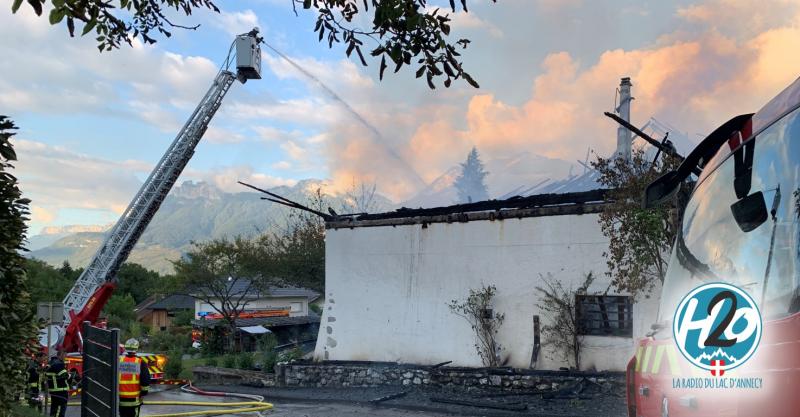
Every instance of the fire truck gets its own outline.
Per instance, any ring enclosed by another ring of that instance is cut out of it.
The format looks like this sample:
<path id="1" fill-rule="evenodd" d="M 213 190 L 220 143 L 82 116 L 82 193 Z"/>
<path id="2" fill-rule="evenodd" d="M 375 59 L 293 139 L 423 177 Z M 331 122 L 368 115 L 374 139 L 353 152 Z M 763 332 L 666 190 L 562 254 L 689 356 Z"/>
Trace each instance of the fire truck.
<path id="1" fill-rule="evenodd" d="M 80 354 L 82 347 L 81 325 L 85 322 L 96 323 L 102 310 L 115 289 L 116 275 L 121 265 L 126 259 L 192 156 L 195 149 L 234 81 L 244 83 L 248 80 L 261 78 L 261 44 L 263 40 L 259 35 L 259 30 L 255 28 L 249 32 L 237 36 L 231 45 L 227 57 L 209 89 L 142 186 L 107 236 L 88 265 L 64 299 L 64 310 L 63 325 L 54 325 L 42 330 L 40 340 L 51 340 L 50 345 L 44 347 L 50 352 L 56 350 L 67 352 L 66 359 L 68 370 L 80 373 L 82 369 L 82 360 Z M 163 355 L 140 353 L 155 380 L 162 378 L 166 359 Z M 48 333 L 53 337 L 46 337 Z"/>
<path id="2" fill-rule="evenodd" d="M 669 199 L 694 173 L 697 177 L 685 209 L 662 288 L 657 321 L 648 336 L 637 343 L 634 356 L 627 365 L 626 375 L 628 416 L 633 417 L 731 417 L 735 416 L 794 417 L 800 415 L 800 401 L 795 384 L 800 382 L 800 82 L 799 78 L 756 113 L 737 116 L 722 125 L 703 140 L 682 162 L 679 168 L 662 176 L 645 188 L 644 205 L 654 205 Z M 747 291 L 758 306 L 763 324 L 760 345 L 749 360 L 725 374 L 726 378 L 758 379 L 759 385 L 743 389 L 722 389 L 690 387 L 675 383 L 676 378 L 708 378 L 709 372 L 694 366 L 682 356 L 674 340 L 672 321 L 679 303 L 694 287 L 713 282 L 725 282 Z"/>

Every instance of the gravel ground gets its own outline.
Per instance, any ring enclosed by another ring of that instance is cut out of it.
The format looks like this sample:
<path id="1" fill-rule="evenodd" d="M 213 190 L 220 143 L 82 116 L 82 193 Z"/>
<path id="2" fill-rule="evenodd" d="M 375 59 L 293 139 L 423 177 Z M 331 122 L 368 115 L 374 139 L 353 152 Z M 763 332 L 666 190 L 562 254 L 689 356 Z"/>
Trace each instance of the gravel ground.
<path id="1" fill-rule="evenodd" d="M 278 408 L 284 404 L 317 403 L 361 406 L 373 410 L 373 416 L 378 410 L 393 409 L 422 412 L 427 415 L 495 416 L 499 417 L 524 415 L 542 417 L 626 417 L 625 400 L 621 392 L 604 392 L 598 387 L 588 383 L 579 394 L 569 393 L 562 393 L 554 398 L 542 398 L 548 396 L 543 394 L 510 395 L 496 391 L 482 390 L 449 390 L 429 388 L 376 387 L 372 388 L 256 388 L 237 386 L 203 386 L 204 389 L 257 394 L 265 396 L 267 401 L 275 403 Z M 449 400 L 478 402 L 495 407 L 517 409 L 513 410 L 478 407 L 432 401 L 431 397 Z M 372 400 L 398 393 L 402 391 L 407 392 L 404 396 L 374 404 Z M 307 415 L 329 415 L 312 413 Z"/>

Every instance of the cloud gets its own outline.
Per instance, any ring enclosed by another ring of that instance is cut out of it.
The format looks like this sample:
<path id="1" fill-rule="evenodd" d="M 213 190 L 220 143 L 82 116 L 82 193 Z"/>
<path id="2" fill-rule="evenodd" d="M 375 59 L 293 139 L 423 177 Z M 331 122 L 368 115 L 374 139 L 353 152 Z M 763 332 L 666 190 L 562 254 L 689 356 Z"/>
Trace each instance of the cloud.
<path id="1" fill-rule="evenodd" d="M 231 12 L 223 10 L 218 14 L 213 15 L 211 22 L 213 26 L 214 26 L 233 36 L 248 32 L 255 27 L 261 28 L 258 17 L 253 10 L 247 9 L 247 10 Z"/>
<path id="2" fill-rule="evenodd" d="M 74 152 L 65 148 L 28 140 L 17 140 L 14 144 L 20 159 L 15 168 L 25 195 L 31 199 L 38 212 L 38 217 L 33 221 L 43 221 L 47 218 L 54 218 L 59 210 L 69 208 L 113 211 L 118 214 L 122 212 L 141 184 L 136 174 L 148 173 L 153 165 L 145 162 L 133 160 L 119 161 L 112 161 Z"/>
<path id="3" fill-rule="evenodd" d="M 32 200 L 32 215 L 31 224 L 36 228 L 54 222 L 63 210 L 92 210 L 107 214 L 102 216 L 105 222 L 108 214 L 117 215 L 122 213 L 142 184 L 142 179 L 152 171 L 153 164 L 136 160 L 112 160 L 94 157 L 69 150 L 63 147 L 49 145 L 35 141 L 21 139 L 13 141 L 19 157 L 15 172 L 19 177 L 24 195 Z M 296 180 L 277 177 L 257 171 L 247 164 L 206 170 L 186 169 L 179 180 L 203 180 L 214 184 L 227 192 L 240 192 L 237 181 L 247 181 L 267 186 L 294 185 Z M 96 219 L 86 218 L 86 223 L 92 223 Z"/>
<path id="4" fill-rule="evenodd" d="M 237 182 L 240 181 L 268 188 L 284 185 L 291 186 L 295 185 L 297 181 L 293 179 L 289 179 L 272 176 L 264 173 L 256 172 L 250 165 L 236 165 L 203 172 L 187 172 L 191 177 L 214 184 L 225 192 L 234 193 L 244 191 L 243 187 Z"/>
<path id="5" fill-rule="evenodd" d="M 0 38 L 5 46 L 24 45 L 24 47 L 8 47 L 4 49 L 4 59 L 0 61 L 3 77 L 0 81 L 0 105 L 8 112 L 33 112 L 47 114 L 92 114 L 106 117 L 113 115 L 125 117 L 136 116 L 160 129 L 175 126 L 165 112 L 178 111 L 182 114 L 193 108 L 203 95 L 217 71 L 217 65 L 204 57 L 182 55 L 161 50 L 159 46 L 144 45 L 138 40 L 133 40 L 133 47 L 100 54 L 95 47 L 93 38 L 89 36 L 72 38 L 66 36 L 62 27 L 48 25 L 45 17 L 36 17 L 30 7 L 22 7 L 17 14 L 11 14 L 7 8 L 0 11 Z"/>
<path id="6" fill-rule="evenodd" d="M 439 15 L 448 15 L 451 20 L 450 24 L 452 29 L 461 31 L 466 30 L 481 30 L 487 32 L 492 38 L 501 38 L 505 35 L 497 25 L 479 17 L 474 9 L 468 12 L 461 10 L 454 12 L 448 9 L 441 9 L 440 7 Z M 425 12 L 431 13 L 438 7 L 428 6 Z"/>
<path id="7" fill-rule="evenodd" d="M 38 224 L 45 224 L 50 223 L 54 221 L 56 217 L 55 213 L 40 206 L 36 205 L 30 205 L 31 213 L 31 222 Z"/>
<path id="8" fill-rule="evenodd" d="M 761 2 L 744 2 L 731 11 L 726 9 L 733 1 L 716 0 L 676 11 L 685 23 L 642 47 L 606 50 L 593 59 L 580 58 L 570 52 L 554 52 L 547 55 L 538 68 L 521 68 L 512 79 L 524 79 L 520 72 L 536 73 L 531 83 L 519 87 L 530 92 L 520 101 L 506 100 L 490 92 L 473 92 L 461 105 L 457 90 L 445 93 L 445 99 L 414 106 L 382 102 L 364 116 L 376 122 L 383 132 L 392 132 L 404 139 L 388 142 L 428 182 L 460 161 L 471 146 L 476 145 L 486 160 L 526 152 L 569 161 L 583 158 L 588 147 L 601 156 L 610 155 L 614 150 L 617 126 L 601 113 L 612 110 L 615 90 L 622 76 L 631 76 L 634 86 L 633 121 L 641 126 L 651 115 L 676 126 L 691 135 L 707 133 L 734 115 L 755 111 L 800 75 L 800 55 L 788 52 L 800 50 L 800 10 L 784 1 L 775 3 L 785 13 L 793 11 L 770 26 Z M 329 160 L 334 186 L 351 184 L 353 178 L 377 179 L 380 190 L 399 201 L 420 188 L 408 172 L 387 153 L 387 147 L 377 143 L 366 130 L 343 118 L 330 127 Z M 742 31 L 721 30 L 711 25 L 698 28 L 693 25 L 706 16 L 743 16 L 752 15 L 765 26 L 754 34 L 744 25 L 729 25 Z"/>

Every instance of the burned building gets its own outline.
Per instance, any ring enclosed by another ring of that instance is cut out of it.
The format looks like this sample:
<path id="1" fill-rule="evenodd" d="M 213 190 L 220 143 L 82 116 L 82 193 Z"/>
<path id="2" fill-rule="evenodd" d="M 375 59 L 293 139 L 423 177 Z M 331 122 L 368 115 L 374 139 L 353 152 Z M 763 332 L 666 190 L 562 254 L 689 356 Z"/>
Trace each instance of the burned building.
<path id="1" fill-rule="evenodd" d="M 327 220 L 326 249 L 326 301 L 315 352 L 316 360 L 356 360 L 432 364 L 448 361 L 461 366 L 483 366 L 475 347 L 475 334 L 466 320 L 452 312 L 448 305 L 452 300 L 463 298 L 473 289 L 492 284 L 498 289 L 491 308 L 506 316 L 497 336 L 506 365 L 520 368 L 553 369 L 569 366 L 541 334 L 540 346 L 536 346 L 535 316 L 545 325 L 548 319 L 539 308 L 541 293 L 535 289 L 548 277 L 559 281 L 566 287 L 578 287 L 589 272 L 597 277 L 589 291 L 604 296 L 578 297 L 583 340 L 582 369 L 623 370 L 633 351 L 634 340 L 649 331 L 655 309 L 653 300 L 632 298 L 626 294 L 608 294 L 607 265 L 603 254 L 608 248 L 608 240 L 601 232 L 598 217 L 605 204 L 604 189 L 562 194 L 546 194 L 427 209 L 400 209 L 393 212 Z"/>

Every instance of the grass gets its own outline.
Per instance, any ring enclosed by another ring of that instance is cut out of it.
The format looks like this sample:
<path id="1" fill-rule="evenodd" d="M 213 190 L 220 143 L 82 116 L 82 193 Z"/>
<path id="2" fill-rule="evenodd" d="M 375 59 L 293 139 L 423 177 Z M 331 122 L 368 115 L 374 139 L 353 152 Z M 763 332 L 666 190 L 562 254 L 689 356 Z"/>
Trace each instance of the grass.
<path id="1" fill-rule="evenodd" d="M 178 378 L 185 379 L 193 379 L 192 367 L 197 366 L 206 366 L 206 361 L 210 358 L 202 357 L 198 358 L 186 359 L 183 360 L 183 368 Z M 220 364 L 224 355 L 214 357 Z"/>

